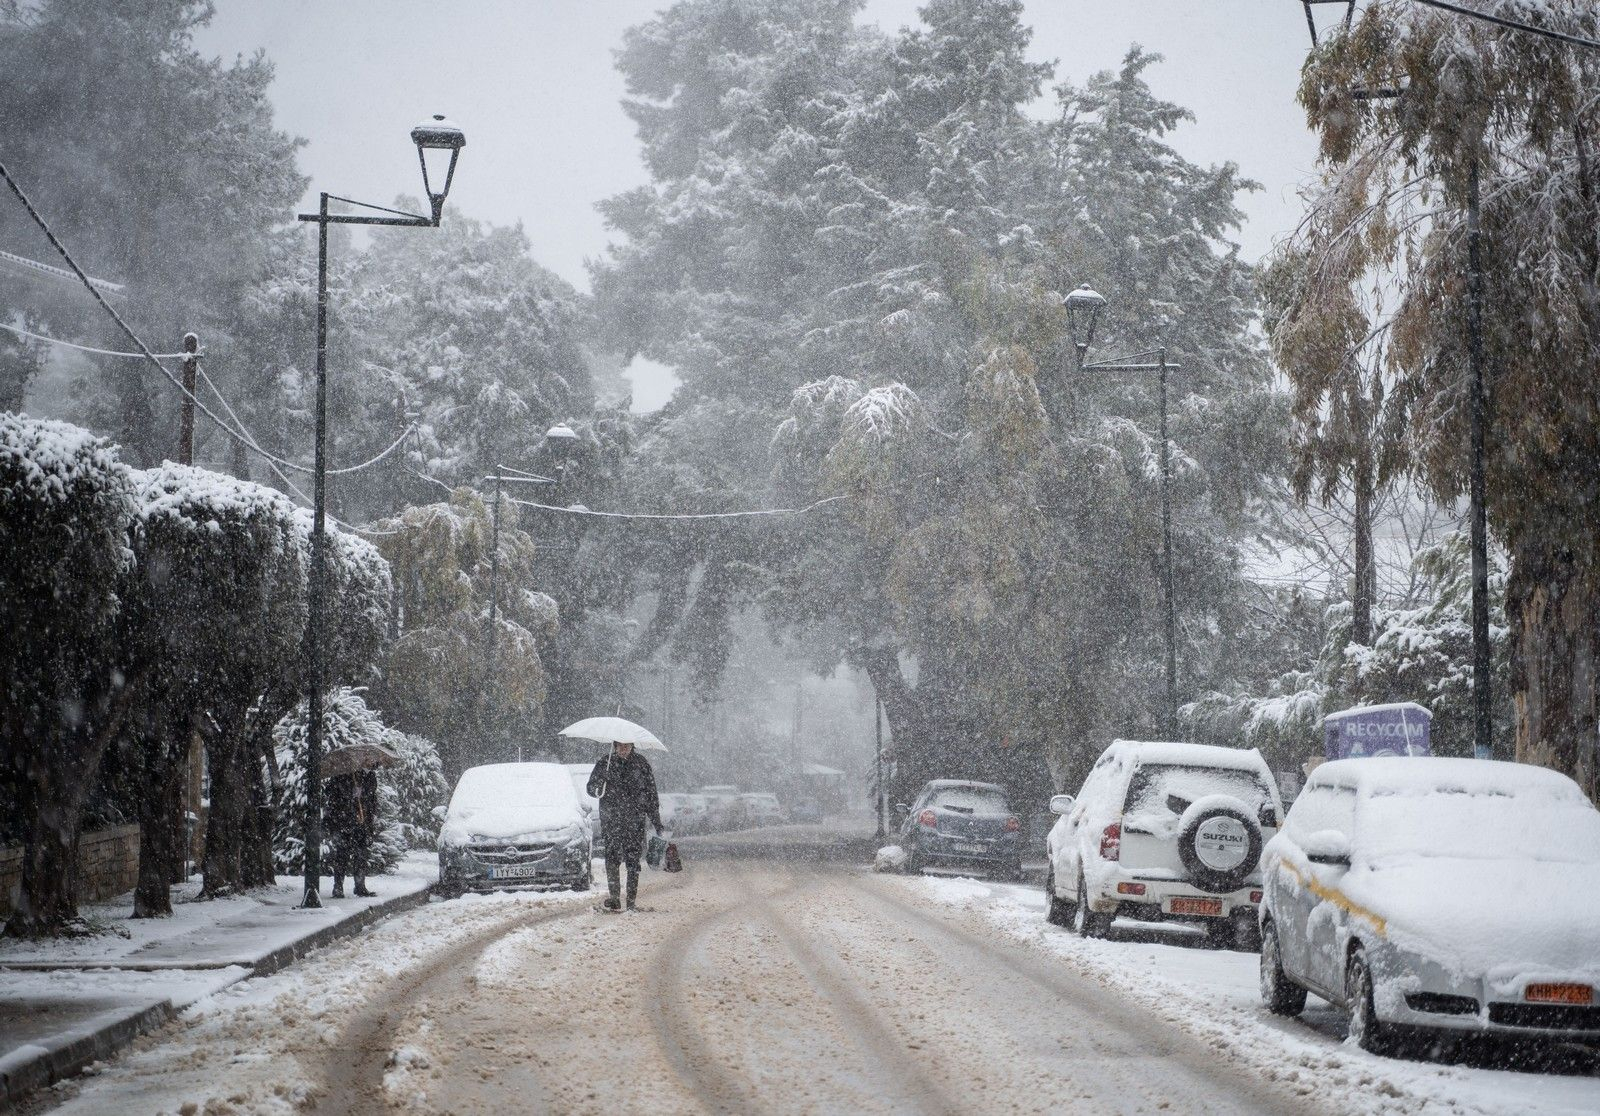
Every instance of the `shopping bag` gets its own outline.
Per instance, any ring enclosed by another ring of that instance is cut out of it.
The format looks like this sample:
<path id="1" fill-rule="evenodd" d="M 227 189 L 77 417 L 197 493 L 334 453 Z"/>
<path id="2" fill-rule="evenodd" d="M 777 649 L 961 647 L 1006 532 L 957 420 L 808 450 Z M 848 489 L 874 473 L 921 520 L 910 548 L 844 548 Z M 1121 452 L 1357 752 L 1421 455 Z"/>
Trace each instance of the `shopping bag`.
<path id="1" fill-rule="evenodd" d="M 662 867 L 667 843 L 659 834 L 650 834 L 647 843 L 645 857 L 646 862 L 650 867 L 658 869 Z"/>
<path id="2" fill-rule="evenodd" d="M 665 847 L 663 871 L 670 872 L 680 872 L 684 869 L 676 842 L 668 842 Z"/>

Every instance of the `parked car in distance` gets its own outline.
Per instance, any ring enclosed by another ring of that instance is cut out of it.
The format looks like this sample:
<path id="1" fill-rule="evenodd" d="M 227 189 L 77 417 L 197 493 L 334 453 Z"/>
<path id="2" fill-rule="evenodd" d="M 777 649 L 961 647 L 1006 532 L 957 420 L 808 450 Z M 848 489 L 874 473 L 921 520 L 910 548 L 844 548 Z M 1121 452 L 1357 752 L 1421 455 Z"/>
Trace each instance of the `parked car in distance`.
<path id="1" fill-rule="evenodd" d="M 1021 878 L 1021 828 L 1019 819 L 1012 811 L 1005 789 L 992 783 L 947 779 L 927 782 L 910 805 L 895 805 L 899 842 L 906 855 L 906 870 L 917 873 L 930 866 L 974 868 L 1000 879 L 1017 880 Z"/>
<path id="2" fill-rule="evenodd" d="M 1486 1033 L 1560 1042 L 1600 1042 L 1600 814 L 1567 776 L 1537 766 L 1472 759 L 1397 757 L 1331 761 L 1316 768 L 1288 813 L 1283 831 L 1266 846 L 1260 989 L 1267 1008 L 1285 1016 L 1301 1012 L 1308 990 L 1350 1012 L 1350 1035 L 1369 1052 L 1392 1052 L 1410 1032 Z"/>
<path id="3" fill-rule="evenodd" d="M 1171 920 L 1202 924 L 1214 945 L 1255 949 L 1261 888 L 1260 858 L 1266 841 L 1276 834 L 1281 811 L 1276 782 L 1258 751 L 1195 744 L 1117 740 L 1102 753 L 1076 796 L 1058 795 L 1051 799 L 1050 810 L 1060 816 L 1048 835 L 1046 889 L 1049 921 L 1072 926 L 1084 937 L 1102 937 L 1118 915 L 1148 922 Z"/>
<path id="4" fill-rule="evenodd" d="M 706 804 L 702 796 L 678 792 L 667 792 L 659 795 L 661 812 L 664 825 L 680 835 L 685 835 L 703 831 Z"/>
<path id="5" fill-rule="evenodd" d="M 814 798 L 803 798 L 796 801 L 791 808 L 790 813 L 791 821 L 797 824 L 816 824 L 823 820 L 824 814 L 820 804 Z"/>
<path id="6" fill-rule="evenodd" d="M 587 891 L 592 883 L 591 832 L 573 785 L 573 776 L 564 765 L 553 763 L 507 763 L 472 767 L 462 774 L 443 816 L 438 845 L 441 891 L 455 896 L 466 890 L 489 890 L 560 886 Z"/>
<path id="7" fill-rule="evenodd" d="M 709 785 L 701 788 L 700 793 L 706 796 L 708 804 L 707 827 L 709 831 L 718 832 L 744 828 L 748 825 L 747 809 L 740 796 L 739 788 L 735 785 Z"/>
<path id="8" fill-rule="evenodd" d="M 787 824 L 787 816 L 776 795 L 769 793 L 758 793 L 746 792 L 739 796 L 745 805 L 746 815 L 750 824 L 759 827 Z"/>

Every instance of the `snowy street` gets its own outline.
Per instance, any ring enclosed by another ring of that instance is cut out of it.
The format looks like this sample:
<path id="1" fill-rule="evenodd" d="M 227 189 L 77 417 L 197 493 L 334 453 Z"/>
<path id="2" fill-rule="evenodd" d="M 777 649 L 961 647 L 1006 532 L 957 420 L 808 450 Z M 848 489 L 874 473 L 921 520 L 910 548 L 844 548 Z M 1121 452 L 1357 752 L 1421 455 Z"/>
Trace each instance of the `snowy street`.
<path id="1" fill-rule="evenodd" d="M 1595 1111 L 1600 1079 L 1380 1060 L 1343 1044 L 1338 1015 L 1314 1007 L 1303 1022 L 1271 1021 L 1255 1003 L 1255 957 L 1175 944 L 1084 942 L 1045 922 L 1038 888 L 949 878 L 909 879 L 840 866 L 706 859 L 678 877 L 648 876 L 641 913 L 616 916 L 594 912 L 595 893 L 499 895 L 429 903 L 272 977 L 247 981 L 198 1002 L 178 1022 L 93 1074 L 38 1097 L 27 1112 L 285 1112 L 310 1106 L 329 1112 L 719 1112 L 1157 1111 L 1176 1105 L 1195 1112 Z"/>

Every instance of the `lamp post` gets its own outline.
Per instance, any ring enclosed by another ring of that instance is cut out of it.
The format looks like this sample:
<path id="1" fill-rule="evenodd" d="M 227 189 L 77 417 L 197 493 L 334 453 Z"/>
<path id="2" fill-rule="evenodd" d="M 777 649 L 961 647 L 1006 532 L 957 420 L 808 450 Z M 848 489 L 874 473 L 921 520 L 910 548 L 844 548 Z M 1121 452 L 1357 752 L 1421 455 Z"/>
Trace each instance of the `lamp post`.
<path id="1" fill-rule="evenodd" d="M 1168 739 L 1175 739 L 1177 732 L 1177 692 L 1176 613 L 1173 571 L 1170 488 L 1171 474 L 1168 424 L 1168 372 L 1182 367 L 1168 361 L 1165 346 L 1110 360 L 1085 362 L 1106 299 L 1087 285 L 1082 285 L 1064 298 L 1079 372 L 1140 373 L 1153 371 L 1158 373 L 1159 441 L 1159 486 L 1162 520 L 1162 573 L 1165 656 L 1165 703 L 1162 729 Z"/>
<path id="2" fill-rule="evenodd" d="M 1490 643 L 1486 507 L 1485 440 L 1488 417 L 1488 396 L 1483 328 L 1483 283 L 1479 187 L 1481 148 L 1473 151 L 1468 168 L 1467 216 L 1467 321 L 1469 418 L 1469 543 L 1471 574 L 1471 617 L 1473 662 L 1474 758 L 1493 759 L 1492 712 L 1492 656 Z M 1355 0 L 1301 0 L 1305 9 L 1313 50 L 1321 46 L 1314 11 L 1320 5 L 1339 5 L 1345 9 L 1338 28 L 1348 31 L 1354 15 Z M 1400 98 L 1402 89 L 1353 89 L 1352 96 L 1359 100 L 1390 100 Z"/>
<path id="3" fill-rule="evenodd" d="M 307 815 L 304 833 L 304 892 L 301 907 L 321 907 L 319 894 L 322 790 L 320 779 L 323 697 L 326 686 L 326 663 L 323 644 L 323 619 L 326 591 L 326 530 L 327 389 L 326 350 L 328 227 L 334 224 L 348 224 L 428 228 L 438 227 L 465 135 L 460 128 L 438 115 L 412 128 L 411 138 L 417 148 L 432 216 L 420 216 L 322 192 L 318 212 L 298 215 L 298 219 L 318 224 L 318 280 L 316 332 L 316 395 L 313 512 L 306 635 L 308 721 L 306 774 Z M 329 201 L 338 201 L 388 215 L 329 213 Z M 432 184 L 442 182 L 436 192 Z"/>
<path id="4" fill-rule="evenodd" d="M 485 692 L 493 685 L 497 650 L 498 575 L 500 550 L 499 542 L 503 483 L 516 483 L 542 485 L 556 483 L 550 478 L 535 476 L 506 476 L 506 466 L 500 465 L 495 474 L 483 478 L 494 483 L 494 497 L 492 507 L 492 529 L 490 583 L 491 596 L 489 604 L 486 641 L 487 645 L 485 677 L 486 681 Z M 517 746 L 517 762 L 523 762 L 523 744 L 519 735 Z"/>

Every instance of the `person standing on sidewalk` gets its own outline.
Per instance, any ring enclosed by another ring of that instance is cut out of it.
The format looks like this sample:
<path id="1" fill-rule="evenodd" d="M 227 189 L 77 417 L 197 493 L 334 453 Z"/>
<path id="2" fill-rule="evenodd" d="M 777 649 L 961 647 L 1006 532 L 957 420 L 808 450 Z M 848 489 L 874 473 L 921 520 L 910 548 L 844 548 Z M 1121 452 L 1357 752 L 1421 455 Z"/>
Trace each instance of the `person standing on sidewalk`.
<path id="1" fill-rule="evenodd" d="M 629 909 L 636 908 L 639 875 L 647 822 L 659 834 L 663 828 L 659 807 L 659 797 L 651 766 L 630 742 L 614 742 L 612 752 L 596 763 L 587 784 L 588 794 L 598 800 L 605 854 L 605 865 L 609 894 L 602 904 L 606 911 L 622 910 L 620 870 L 625 862 L 628 870 L 626 904 Z"/>
<path id="2" fill-rule="evenodd" d="M 331 866 L 334 882 L 330 898 L 344 898 L 344 878 L 347 872 L 353 876 L 354 896 L 366 898 L 376 895 L 366 887 L 366 872 L 372 841 L 377 829 L 378 795 L 377 774 L 372 770 L 366 770 L 328 778 L 324 824 L 332 845 Z"/>

